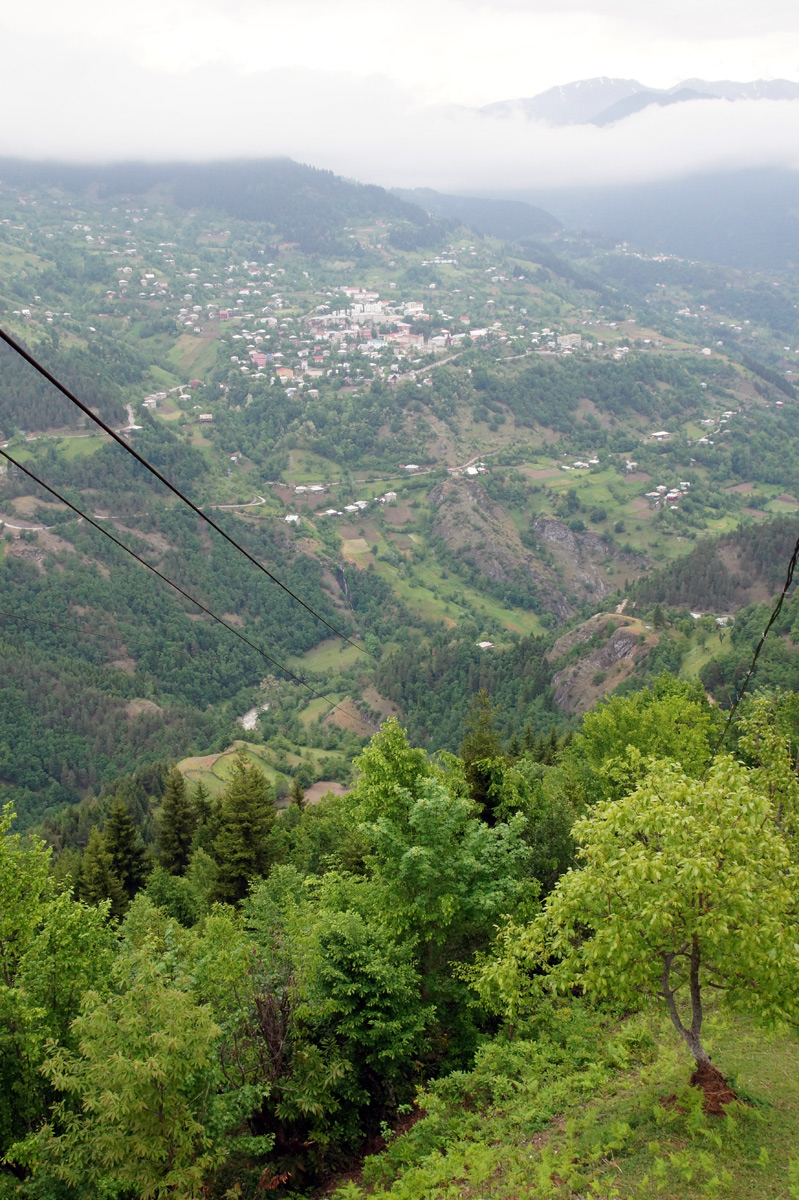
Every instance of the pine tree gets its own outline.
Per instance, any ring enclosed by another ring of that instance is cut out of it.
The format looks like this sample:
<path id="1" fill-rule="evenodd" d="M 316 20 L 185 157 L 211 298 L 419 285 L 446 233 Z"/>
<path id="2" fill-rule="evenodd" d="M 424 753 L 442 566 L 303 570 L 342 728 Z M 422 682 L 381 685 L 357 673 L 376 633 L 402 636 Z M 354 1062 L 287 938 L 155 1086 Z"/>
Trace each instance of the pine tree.
<path id="1" fill-rule="evenodd" d="M 97 826 L 93 826 L 87 847 L 82 857 L 79 886 L 81 899 L 88 904 L 95 905 L 106 899 L 111 900 L 111 914 L 120 917 L 127 908 L 128 898 L 113 867 L 113 860 L 104 838 Z"/>
<path id="2" fill-rule="evenodd" d="M 473 697 L 466 715 L 466 730 L 461 747 L 461 756 L 464 762 L 465 774 L 472 799 L 481 807 L 484 820 L 492 821 L 492 804 L 488 794 L 493 775 L 486 765 L 489 760 L 503 758 L 500 737 L 494 725 L 496 710 L 484 688 Z"/>
<path id="3" fill-rule="evenodd" d="M 157 838 L 161 866 L 173 875 L 183 875 L 187 868 L 198 823 L 197 810 L 188 795 L 183 776 L 177 768 L 173 768 L 168 775 L 163 797 Z"/>
<path id="4" fill-rule="evenodd" d="M 201 849 L 209 853 L 213 851 L 213 843 L 218 832 L 217 823 L 217 806 L 212 800 L 210 793 L 200 780 L 195 786 L 192 797 L 192 801 L 196 817 L 196 827 L 193 841 L 192 850 Z"/>
<path id="5" fill-rule="evenodd" d="M 219 830 L 215 839 L 213 855 L 218 867 L 216 898 L 225 902 L 234 903 L 246 897 L 250 880 L 267 872 L 269 863 L 269 834 L 276 817 L 271 790 L 262 772 L 250 763 L 244 750 L 240 750 L 235 759 L 231 780 L 221 797 L 219 812 Z"/>
<path id="6" fill-rule="evenodd" d="M 554 765 L 557 761 L 559 750 L 559 740 L 556 726 L 552 724 L 548 739 L 542 745 L 542 754 L 541 761 L 546 765 Z"/>
<path id="7" fill-rule="evenodd" d="M 301 781 L 297 775 L 292 781 L 290 792 L 290 800 L 292 804 L 296 804 L 301 810 L 306 806 L 305 792 Z"/>
<path id="8" fill-rule="evenodd" d="M 112 802 L 105 830 L 105 842 L 112 861 L 112 867 L 128 898 L 132 899 L 144 883 L 147 873 L 145 848 L 126 803 L 121 797 L 115 797 Z"/>

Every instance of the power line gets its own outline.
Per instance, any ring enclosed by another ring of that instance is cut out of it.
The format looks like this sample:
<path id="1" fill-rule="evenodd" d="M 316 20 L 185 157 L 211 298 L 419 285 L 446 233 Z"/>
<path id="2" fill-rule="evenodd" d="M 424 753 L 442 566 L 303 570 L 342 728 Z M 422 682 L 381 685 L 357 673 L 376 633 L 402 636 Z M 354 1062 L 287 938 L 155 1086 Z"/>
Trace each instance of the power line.
<path id="1" fill-rule="evenodd" d="M 0 327 L 0 338 L 12 349 L 124 449 L 194 512 L 272 581 L 336 635 L 362 653 L 371 655 L 370 651 L 358 645 L 329 622 L 276 577 L 270 571 L 186 496 L 179 488 L 170 481 L 51 373 L 32 355 Z"/>
<path id="2" fill-rule="evenodd" d="M 60 631 L 64 631 L 80 633 L 89 633 L 93 637 L 98 637 L 107 640 L 114 640 L 112 635 L 104 634 L 100 633 L 95 630 L 90 631 L 49 621 L 20 614 L 10 613 L 0 609 L 0 617 L 49 627 Z"/>
<path id="3" fill-rule="evenodd" d="M 798 537 L 789 563 L 786 579 L 780 595 L 765 627 L 756 648 L 747 674 L 731 709 L 723 730 L 712 752 L 706 770 L 711 766 L 725 738 L 754 671 L 759 656 L 769 632 L 779 614 L 788 591 L 791 585 L 799 557 L 799 539 Z"/>
<path id="4" fill-rule="evenodd" d="M 321 693 L 251 641 L 225 620 L 218 616 L 199 601 L 159 571 L 76 506 L 58 491 L 38 478 L 31 470 L 15 459 L 4 449 L 0 448 L 0 455 L 61 502 L 89 524 L 103 534 L 143 566 L 225 628 L 268 661 L 329 706 L 332 711 L 344 711 L 342 707 L 331 702 Z M 369 727 L 361 718 L 357 717 L 364 727 Z"/>

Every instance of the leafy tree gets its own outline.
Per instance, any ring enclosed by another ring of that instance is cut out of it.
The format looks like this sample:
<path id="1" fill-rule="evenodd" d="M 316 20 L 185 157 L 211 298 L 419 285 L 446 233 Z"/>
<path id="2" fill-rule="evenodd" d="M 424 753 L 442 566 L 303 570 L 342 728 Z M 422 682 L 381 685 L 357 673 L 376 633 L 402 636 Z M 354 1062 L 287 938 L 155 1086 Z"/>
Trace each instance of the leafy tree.
<path id="1" fill-rule="evenodd" d="M 626 696 L 613 696 L 585 715 L 581 732 L 575 737 L 567 757 L 569 767 L 582 767 L 587 791 L 617 800 L 647 772 L 646 758 L 653 757 L 680 762 L 686 773 L 692 776 L 700 775 L 710 756 L 710 742 L 716 719 L 700 684 L 680 681 L 664 673 L 650 687 Z"/>
<path id="2" fill-rule="evenodd" d="M 578 986 L 597 998 L 636 1007 L 645 1002 L 660 1002 L 699 1066 L 708 1068 L 710 1059 L 702 1042 L 703 992 L 709 986 L 731 1006 L 770 1021 L 796 1020 L 799 1015 L 799 948 L 795 935 L 799 870 L 791 861 L 787 844 L 774 824 L 772 803 L 753 782 L 750 771 L 728 757 L 717 759 L 704 779 L 692 779 L 676 764 L 650 762 L 650 773 L 630 796 L 600 803 L 573 827 L 583 865 L 561 877 L 539 918 L 516 937 L 508 935 L 512 958 L 544 962 L 552 984 L 562 990 Z"/>
<path id="3" fill-rule="evenodd" d="M 771 695 L 761 694 L 749 698 L 739 722 L 740 732 L 737 746 L 757 767 L 752 777 L 764 790 L 770 801 L 777 826 L 786 838 L 794 858 L 799 860 L 799 695 L 778 691 Z"/>
<path id="4" fill-rule="evenodd" d="M 39 839 L 23 839 L 9 833 L 13 813 L 8 806 L 0 823 L 0 1157 L 6 1154 L 12 1141 L 31 1133 L 44 1119 L 54 1095 L 41 1073 L 48 1037 L 69 1043 L 71 1021 L 77 1014 L 81 993 L 87 988 L 103 984 L 109 970 L 113 946 L 104 908 L 94 909 L 73 902 L 65 892 L 56 893 L 49 871 L 50 850 Z"/>
<path id="5" fill-rule="evenodd" d="M 127 907 L 128 899 L 121 882 L 114 869 L 112 857 L 104 837 L 97 826 L 93 826 L 87 847 L 81 862 L 79 889 L 80 898 L 88 904 L 97 905 L 106 900 L 110 901 L 110 910 L 113 916 L 121 916 Z"/>
<path id="6" fill-rule="evenodd" d="M 46 1127 L 31 1150 L 41 1156 L 44 1169 L 83 1193 L 112 1198 L 124 1192 L 144 1198 L 177 1196 L 192 1198 L 203 1196 L 203 1178 L 226 1156 L 225 1134 L 241 1120 L 242 1107 L 252 1100 L 244 1088 L 234 1097 L 224 1093 L 216 1051 L 220 1032 L 205 1006 L 199 1005 L 186 987 L 170 978 L 149 948 L 121 953 L 112 972 L 115 993 L 106 999 L 91 990 L 85 994 L 73 1027 L 78 1049 L 55 1048 L 44 1067 L 48 1080 L 66 1097 L 55 1106 L 53 1127 Z"/>
<path id="7" fill-rule="evenodd" d="M 173 767 L 168 776 L 163 796 L 158 832 L 158 844 L 161 866 L 173 875 L 183 875 L 187 868 L 198 823 L 197 810 L 188 795 L 184 778 L 177 768 Z"/>
<path id="8" fill-rule="evenodd" d="M 420 978 L 415 964 L 412 943 L 394 940 L 378 919 L 370 919 L 351 908 L 340 909 L 325 907 L 323 902 L 317 929 L 319 958 L 311 985 L 320 1002 L 320 1035 L 333 1037 L 342 1045 L 360 1080 L 385 1083 L 408 1075 L 408 1063 L 420 1053 L 424 1028 L 431 1015 L 420 1003 Z"/>
<path id="9" fill-rule="evenodd" d="M 140 836 L 125 802 L 119 797 L 115 797 L 111 804 L 109 815 L 105 829 L 105 844 L 110 855 L 113 872 L 119 880 L 128 899 L 132 899 L 144 882 L 147 871 L 145 850 Z"/>
<path id="10" fill-rule="evenodd" d="M 214 856 L 218 869 L 216 888 L 217 899 L 234 904 L 245 897 L 251 880 L 267 873 L 270 859 L 269 846 L 269 835 L 276 817 L 271 791 L 262 771 L 248 761 L 246 751 L 241 747 L 234 761 L 231 780 L 221 797 L 219 808 L 219 830 L 214 843 Z"/>
<path id="11" fill-rule="evenodd" d="M 423 752 L 410 748 L 397 722 L 387 722 L 360 758 L 361 780 L 346 800 L 352 805 L 368 847 L 366 857 L 374 885 L 380 889 L 381 920 L 395 940 L 414 943 L 422 979 L 423 999 L 435 1003 L 438 1021 L 454 1044 L 453 1029 L 458 1026 L 462 1050 L 474 1035 L 466 1009 L 466 993 L 455 981 L 451 963 L 488 943 L 499 916 L 535 895 L 528 876 L 528 851 L 523 840 L 524 816 L 490 827 L 475 815 L 473 801 L 463 793 L 458 771 L 435 773 Z"/>

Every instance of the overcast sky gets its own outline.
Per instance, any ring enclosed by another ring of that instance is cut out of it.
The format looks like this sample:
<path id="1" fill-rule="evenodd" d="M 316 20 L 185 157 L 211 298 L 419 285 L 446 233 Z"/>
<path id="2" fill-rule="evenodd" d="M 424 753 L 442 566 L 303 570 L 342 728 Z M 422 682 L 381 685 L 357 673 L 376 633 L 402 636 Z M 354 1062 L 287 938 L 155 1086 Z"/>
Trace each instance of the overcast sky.
<path id="1" fill-rule="evenodd" d="M 725 79 L 799 78 L 799 4 L 794 0 L 674 0 L 656 7 L 637 0 L 404 0 L 139 0 L 32 0 L 25 4 L 0 0 L 0 154 L 81 158 L 197 158 L 282 154 L 375 183 L 467 190 L 655 177 L 716 166 L 799 164 L 799 102 L 730 104 L 717 101 L 650 111 L 610 128 L 576 127 L 554 130 L 527 122 L 478 119 L 468 109 L 492 101 L 533 95 L 551 86 L 598 75 L 634 78 L 653 87 L 669 87 L 685 78 Z"/>

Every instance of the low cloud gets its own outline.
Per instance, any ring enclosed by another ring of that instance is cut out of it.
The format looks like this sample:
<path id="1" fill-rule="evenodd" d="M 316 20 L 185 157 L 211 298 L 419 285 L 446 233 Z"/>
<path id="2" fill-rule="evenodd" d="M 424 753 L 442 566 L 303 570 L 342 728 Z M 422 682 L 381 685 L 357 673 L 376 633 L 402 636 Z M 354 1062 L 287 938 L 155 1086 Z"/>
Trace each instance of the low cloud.
<path id="1" fill-rule="evenodd" d="M 463 107 L 423 107 L 411 93 L 379 74 L 365 75 L 287 69 L 244 73 L 219 64 L 177 74 L 145 69 L 120 56 L 73 56 L 64 64 L 59 41 L 21 33 L 6 44 L 3 110 L 15 116 L 0 130 L 0 154 L 91 161 L 141 158 L 193 160 L 284 155 L 364 181 L 403 187 L 429 186 L 440 190 L 484 192 L 654 180 L 701 171 L 770 166 L 799 167 L 799 102 L 730 102 L 712 100 L 649 109 L 610 127 L 577 126 L 552 128 L 521 118 L 489 118 Z M 34 81 L 14 63 L 27 63 L 35 52 L 39 67 Z"/>

